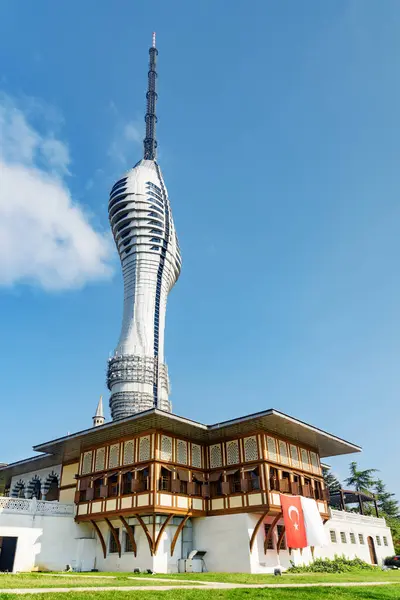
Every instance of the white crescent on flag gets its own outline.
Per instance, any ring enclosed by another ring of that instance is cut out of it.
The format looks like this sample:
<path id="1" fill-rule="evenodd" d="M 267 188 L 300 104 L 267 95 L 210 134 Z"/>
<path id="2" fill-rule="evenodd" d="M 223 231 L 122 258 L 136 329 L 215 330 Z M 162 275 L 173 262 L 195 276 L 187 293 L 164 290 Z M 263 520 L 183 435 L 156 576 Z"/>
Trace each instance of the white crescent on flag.
<path id="1" fill-rule="evenodd" d="M 290 519 L 293 523 L 296 530 L 300 529 L 299 528 L 300 515 L 298 509 L 293 505 L 291 505 L 288 510 L 288 515 Z M 297 514 L 297 518 L 296 522 L 293 522 L 292 514 L 292 512 L 296 513 Z"/>

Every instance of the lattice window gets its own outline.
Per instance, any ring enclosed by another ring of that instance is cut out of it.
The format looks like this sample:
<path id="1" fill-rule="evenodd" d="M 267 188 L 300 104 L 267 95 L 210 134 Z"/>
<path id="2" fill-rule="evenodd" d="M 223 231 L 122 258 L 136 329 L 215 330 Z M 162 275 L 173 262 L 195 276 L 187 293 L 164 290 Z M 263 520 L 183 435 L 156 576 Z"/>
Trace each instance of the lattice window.
<path id="1" fill-rule="evenodd" d="M 279 450 L 281 462 L 284 464 L 289 464 L 288 450 L 286 442 L 279 440 Z"/>
<path id="2" fill-rule="evenodd" d="M 330 530 L 330 539 L 332 543 L 337 543 L 337 538 L 335 530 Z"/>
<path id="3" fill-rule="evenodd" d="M 290 445 L 290 453 L 292 466 L 295 468 L 299 468 L 300 466 L 299 458 L 298 453 L 298 449 L 296 446 L 292 445 Z"/>
<path id="4" fill-rule="evenodd" d="M 304 471 L 305 470 L 311 470 L 311 466 L 308 451 L 305 449 L 302 448 L 300 449 L 301 453 L 301 458 Z"/>
<path id="5" fill-rule="evenodd" d="M 354 533 L 350 532 L 350 540 L 352 544 L 356 544 L 356 538 Z"/>
<path id="6" fill-rule="evenodd" d="M 347 543 L 347 539 L 346 534 L 345 532 L 340 532 L 340 537 L 341 541 L 343 544 Z"/>
<path id="7" fill-rule="evenodd" d="M 110 445 L 109 458 L 109 468 L 114 468 L 118 466 L 119 466 L 119 444 L 115 444 L 111 446 Z"/>
<path id="8" fill-rule="evenodd" d="M 129 440 L 124 443 L 123 464 L 125 465 L 130 464 L 134 462 L 134 442 L 133 440 Z"/>
<path id="9" fill-rule="evenodd" d="M 87 474 L 91 472 L 92 470 L 92 458 L 93 454 L 91 450 L 90 452 L 85 452 L 83 456 L 82 469 L 82 474 Z"/>
<path id="10" fill-rule="evenodd" d="M 278 461 L 276 446 L 276 441 L 273 437 L 267 436 L 267 441 L 268 457 L 271 461 L 276 462 Z"/>
<path id="11" fill-rule="evenodd" d="M 227 464 L 230 465 L 237 464 L 240 462 L 239 453 L 239 447 L 237 439 L 226 443 L 226 448 Z"/>
<path id="12" fill-rule="evenodd" d="M 244 449 L 245 461 L 254 461 L 258 459 L 258 450 L 257 439 L 254 435 L 253 437 L 245 438 L 244 441 Z"/>
<path id="13" fill-rule="evenodd" d="M 201 468 L 202 464 L 201 457 L 201 448 L 199 445 L 193 444 L 192 445 L 191 450 L 192 448 L 191 457 L 191 462 L 192 466 L 197 468 Z"/>
<path id="14" fill-rule="evenodd" d="M 319 473 L 320 471 L 319 463 L 317 454 L 313 452 L 310 452 L 311 462 L 312 467 L 312 471 L 315 473 Z"/>
<path id="15" fill-rule="evenodd" d="M 218 445 L 212 445 L 210 448 L 210 467 L 213 468 L 222 466 L 222 458 L 221 447 L 218 443 Z"/>
<path id="16" fill-rule="evenodd" d="M 95 471 L 99 471 L 104 470 L 105 466 L 105 447 L 97 449 L 96 454 L 95 467 Z"/>
<path id="17" fill-rule="evenodd" d="M 182 440 L 178 440 L 177 443 L 177 450 L 176 460 L 178 463 L 187 465 L 188 463 L 187 446 L 187 442 L 186 442 Z"/>
<path id="18" fill-rule="evenodd" d="M 362 545 L 366 544 L 365 543 L 364 539 L 364 535 L 359 533 L 358 535 L 359 539 L 359 543 Z"/>
<path id="19" fill-rule="evenodd" d="M 161 443 L 160 456 L 161 460 L 163 460 L 167 461 L 172 460 L 172 438 L 168 437 L 169 436 L 162 435 L 161 438 Z"/>
<path id="20" fill-rule="evenodd" d="M 143 461 L 150 460 L 150 439 L 149 435 L 144 437 L 140 438 L 139 447 L 139 462 Z"/>

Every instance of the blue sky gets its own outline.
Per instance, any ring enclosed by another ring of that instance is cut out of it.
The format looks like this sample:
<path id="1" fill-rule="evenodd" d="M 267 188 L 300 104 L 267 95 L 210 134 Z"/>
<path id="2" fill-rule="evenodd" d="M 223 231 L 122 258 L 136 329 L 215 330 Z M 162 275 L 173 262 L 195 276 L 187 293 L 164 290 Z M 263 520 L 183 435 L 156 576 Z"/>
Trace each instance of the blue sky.
<path id="1" fill-rule="evenodd" d="M 250 11 L 243 2 L 203 1 L 144 2 L 92 0 L 57 3 L 41 0 L 34 3 L 0 3 L 0 276 L 2 359 L 2 384 L 0 461 L 13 461 L 31 454 L 31 445 L 89 426 L 100 393 L 108 400 L 105 379 L 106 359 L 118 341 L 123 297 L 120 269 L 110 238 L 107 217 L 107 196 L 112 183 L 140 158 L 149 42 L 155 29 L 159 51 L 159 158 L 168 187 L 183 257 L 182 275 L 170 296 L 167 313 L 166 355 L 171 377 L 173 412 L 209 423 L 274 407 L 361 445 L 365 451 L 356 457 L 362 467 L 377 467 L 390 488 L 400 495 L 398 474 L 400 320 L 399 235 L 400 86 L 399 3 L 367 1 L 306 2 L 253 0 Z M 329 461 L 340 476 L 345 477 L 350 456 Z"/>

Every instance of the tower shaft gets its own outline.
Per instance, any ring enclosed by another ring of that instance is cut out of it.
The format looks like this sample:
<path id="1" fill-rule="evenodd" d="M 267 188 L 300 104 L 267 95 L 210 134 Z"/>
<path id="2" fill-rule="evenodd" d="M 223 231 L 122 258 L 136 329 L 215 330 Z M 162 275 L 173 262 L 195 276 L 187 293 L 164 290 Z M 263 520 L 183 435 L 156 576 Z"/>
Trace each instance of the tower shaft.
<path id="1" fill-rule="evenodd" d="M 156 59 L 155 36 L 150 51 L 150 67 L 148 77 L 146 120 L 146 136 L 144 140 L 144 157 L 112 187 L 109 202 L 109 219 L 121 262 L 124 284 L 124 301 L 123 320 L 119 342 L 113 356 L 109 359 L 107 381 L 110 392 L 110 408 L 113 419 L 127 417 L 135 413 L 155 407 L 170 411 L 168 371 L 164 361 L 164 334 L 167 300 L 168 294 L 179 277 L 181 266 L 180 252 L 167 191 L 160 168 L 155 158 L 157 145 L 155 137 L 156 115 Z"/>

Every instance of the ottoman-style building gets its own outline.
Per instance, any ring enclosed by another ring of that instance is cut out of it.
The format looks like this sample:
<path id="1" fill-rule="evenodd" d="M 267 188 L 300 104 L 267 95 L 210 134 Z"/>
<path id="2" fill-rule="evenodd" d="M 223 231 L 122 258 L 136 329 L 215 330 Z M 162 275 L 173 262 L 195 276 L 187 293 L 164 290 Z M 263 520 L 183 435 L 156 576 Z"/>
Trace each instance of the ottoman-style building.
<path id="1" fill-rule="evenodd" d="M 356 445 L 273 409 L 208 426 L 171 413 L 167 368 L 164 362 L 164 330 L 167 296 L 180 274 L 181 259 L 168 196 L 156 157 L 156 37 L 152 37 L 143 159 L 111 188 L 109 207 L 110 222 L 121 260 L 124 278 L 124 309 L 121 336 L 114 356 L 109 360 L 108 377 L 112 422 L 105 422 L 101 399 L 97 407 L 91 428 L 34 446 L 35 457 L 0 467 L 0 537 L 0 571 L 61 570 L 68 564 L 77 570 L 128 571 L 150 569 L 158 573 L 201 569 L 205 563 L 209 571 L 270 572 L 276 567 L 309 562 L 315 557 L 343 554 L 377 564 L 394 551 L 391 535 L 384 519 L 346 511 L 345 495 L 353 501 L 349 490 L 331 500 L 322 476 L 321 459 L 362 450 Z M 326 530 L 326 545 L 288 549 L 281 496 L 311 499 L 319 526 Z M 362 497 L 354 495 L 362 511 Z M 189 557 L 197 550 L 193 561 Z M 333 504 L 341 510 L 329 508 Z"/>

